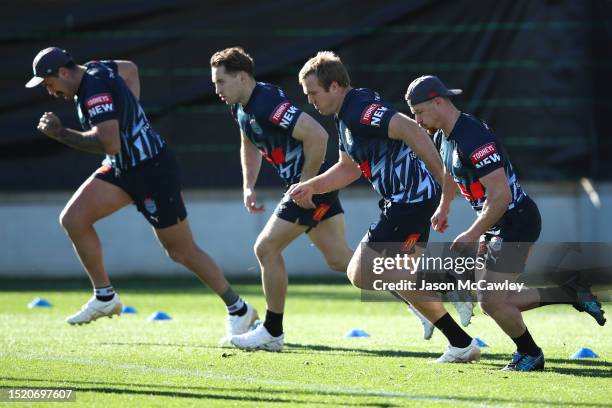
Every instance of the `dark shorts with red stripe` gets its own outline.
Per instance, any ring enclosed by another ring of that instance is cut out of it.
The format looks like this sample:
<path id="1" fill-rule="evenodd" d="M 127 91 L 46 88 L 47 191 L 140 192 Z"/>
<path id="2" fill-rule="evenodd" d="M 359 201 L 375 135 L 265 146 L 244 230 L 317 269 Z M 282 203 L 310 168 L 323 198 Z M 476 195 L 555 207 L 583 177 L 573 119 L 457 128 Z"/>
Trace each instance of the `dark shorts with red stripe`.
<path id="1" fill-rule="evenodd" d="M 277 217 L 292 223 L 296 223 L 308 227 L 306 233 L 317 226 L 319 222 L 323 221 L 336 215 L 344 212 L 339 199 L 338 191 L 327 192 L 329 193 L 313 195 L 312 199 L 317 208 L 313 209 L 306 209 L 299 206 L 288 197 L 284 197 L 277 206 L 274 213 Z"/>
<path id="2" fill-rule="evenodd" d="M 167 146 L 155 157 L 143 162 L 128 170 L 119 170 L 109 166 L 103 166 L 94 173 L 96 178 L 112 184 L 120 188 L 130 196 L 137 208 L 152 226 L 157 229 L 169 227 L 174 225 L 186 218 L 187 214 L 181 192 L 181 185 L 180 168 L 174 155 Z"/>
<path id="3" fill-rule="evenodd" d="M 367 243 L 404 243 L 411 247 L 415 245 L 424 246 L 428 241 L 430 232 L 431 218 L 439 204 L 439 195 L 431 199 L 416 203 L 406 203 L 394 202 L 383 199 L 379 202 L 380 213 L 379 220 L 371 225 L 366 236 L 363 241 Z"/>
<path id="4" fill-rule="evenodd" d="M 486 269 L 496 272 L 513 273 L 520 273 L 524 271 L 531 247 L 538 240 L 541 230 L 541 216 L 537 205 L 529 196 L 525 196 L 514 208 L 506 212 L 499 221 L 480 238 L 479 256 L 485 257 Z"/>

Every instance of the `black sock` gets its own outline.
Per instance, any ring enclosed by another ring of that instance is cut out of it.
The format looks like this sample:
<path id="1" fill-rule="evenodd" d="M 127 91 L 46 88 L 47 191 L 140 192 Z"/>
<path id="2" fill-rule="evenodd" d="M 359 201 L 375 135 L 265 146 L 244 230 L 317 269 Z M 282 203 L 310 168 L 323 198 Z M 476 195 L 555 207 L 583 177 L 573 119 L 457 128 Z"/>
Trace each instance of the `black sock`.
<path id="1" fill-rule="evenodd" d="M 234 303 L 227 306 L 227 308 L 229 315 L 233 315 L 242 316 L 247 313 L 247 305 L 245 301 L 239 297 Z"/>
<path id="2" fill-rule="evenodd" d="M 115 295 L 115 291 L 112 285 L 107 286 L 98 288 L 94 288 L 94 294 L 97 300 L 105 302 L 112 300 Z"/>
<path id="3" fill-rule="evenodd" d="M 447 313 L 444 315 L 433 324 L 437 328 L 443 333 L 453 347 L 464 348 L 468 346 L 472 342 L 472 338 L 453 320 L 449 313 Z"/>
<path id="4" fill-rule="evenodd" d="M 552 287 L 550 288 L 538 288 L 538 293 L 540 297 L 539 305 L 542 306 L 558 304 L 575 304 L 577 297 L 575 292 L 568 288 L 562 287 Z"/>
<path id="5" fill-rule="evenodd" d="M 516 338 L 511 338 L 515 343 L 517 347 L 518 352 L 527 354 L 533 357 L 538 356 L 542 351 L 536 344 L 527 328 L 524 333 L 520 336 Z"/>
<path id="6" fill-rule="evenodd" d="M 277 337 L 283 334 L 283 328 L 282 324 L 283 318 L 283 313 L 275 313 L 268 310 L 267 309 L 265 321 L 263 325 L 272 336 Z"/>
<path id="7" fill-rule="evenodd" d="M 226 305 L 229 314 L 232 315 L 243 316 L 247 312 L 247 308 L 246 303 L 239 295 L 235 293 L 231 286 L 220 296 Z"/>
<path id="8" fill-rule="evenodd" d="M 245 301 L 242 308 L 235 312 L 229 313 L 230 315 L 234 315 L 241 316 L 245 315 L 247 311 L 247 305 Z"/>

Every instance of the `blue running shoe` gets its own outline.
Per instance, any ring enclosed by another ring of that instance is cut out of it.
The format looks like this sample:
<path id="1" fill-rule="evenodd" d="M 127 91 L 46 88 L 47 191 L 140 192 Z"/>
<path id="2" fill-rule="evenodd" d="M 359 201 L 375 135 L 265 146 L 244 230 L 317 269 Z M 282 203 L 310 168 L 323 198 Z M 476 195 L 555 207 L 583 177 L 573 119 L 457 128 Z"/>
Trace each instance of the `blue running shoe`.
<path id="1" fill-rule="evenodd" d="M 573 307 L 580 312 L 585 312 L 592 316 L 600 326 L 604 326 L 606 322 L 601 304 L 597 299 L 595 295 L 591 292 L 590 287 L 586 282 L 583 282 L 577 278 L 570 281 L 563 285 L 576 293 L 576 303 L 573 304 Z"/>
<path id="2" fill-rule="evenodd" d="M 511 362 L 506 365 L 501 371 L 540 371 L 544 369 L 545 361 L 543 351 L 538 356 L 534 357 L 524 353 L 517 352 L 513 353 Z"/>

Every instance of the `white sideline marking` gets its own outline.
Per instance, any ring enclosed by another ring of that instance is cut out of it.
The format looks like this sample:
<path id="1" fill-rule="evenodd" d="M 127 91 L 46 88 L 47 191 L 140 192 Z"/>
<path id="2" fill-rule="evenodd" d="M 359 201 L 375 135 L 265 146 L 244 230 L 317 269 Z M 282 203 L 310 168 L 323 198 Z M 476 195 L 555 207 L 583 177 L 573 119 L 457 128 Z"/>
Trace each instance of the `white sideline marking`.
<path id="1" fill-rule="evenodd" d="M 132 370 L 172 375 L 250 383 L 293 387 L 323 392 L 334 393 L 353 396 L 358 395 L 364 396 L 400 398 L 420 401 L 435 402 L 451 404 L 462 404 L 482 408 L 503 407 L 507 405 L 489 405 L 452 398 L 440 397 L 429 397 L 389 391 L 331 386 L 309 383 L 302 383 L 283 380 L 261 379 L 223 374 L 208 373 L 197 370 L 180 369 L 160 367 L 154 367 L 138 364 L 115 363 L 102 360 L 94 360 L 82 358 L 28 354 L 0 352 L 1 357 L 14 357 L 26 360 L 56 361 L 89 365 L 98 367 L 103 366 L 115 369 Z"/>

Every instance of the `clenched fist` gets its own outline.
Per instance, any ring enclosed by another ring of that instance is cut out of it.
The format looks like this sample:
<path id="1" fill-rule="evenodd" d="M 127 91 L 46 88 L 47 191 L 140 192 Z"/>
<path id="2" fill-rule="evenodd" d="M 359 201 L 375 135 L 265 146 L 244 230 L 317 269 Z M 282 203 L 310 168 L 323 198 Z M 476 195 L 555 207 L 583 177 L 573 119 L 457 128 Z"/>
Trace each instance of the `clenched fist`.
<path id="1" fill-rule="evenodd" d="M 58 140 L 61 138 L 61 135 L 64 128 L 61 121 L 54 113 L 50 112 L 45 112 L 40 119 L 38 124 L 37 129 L 49 137 Z"/>

